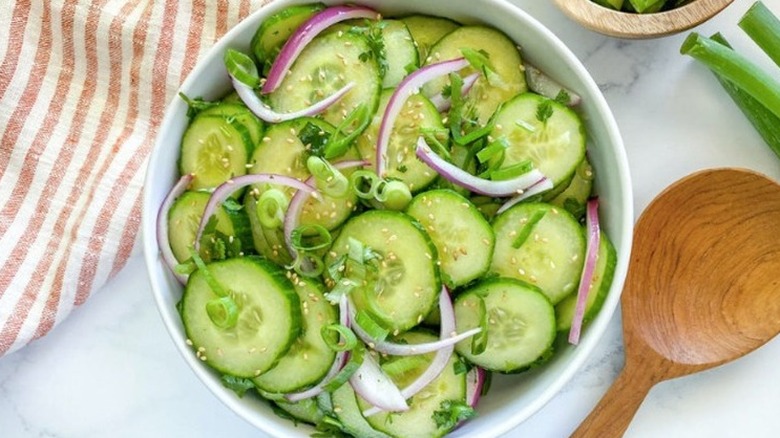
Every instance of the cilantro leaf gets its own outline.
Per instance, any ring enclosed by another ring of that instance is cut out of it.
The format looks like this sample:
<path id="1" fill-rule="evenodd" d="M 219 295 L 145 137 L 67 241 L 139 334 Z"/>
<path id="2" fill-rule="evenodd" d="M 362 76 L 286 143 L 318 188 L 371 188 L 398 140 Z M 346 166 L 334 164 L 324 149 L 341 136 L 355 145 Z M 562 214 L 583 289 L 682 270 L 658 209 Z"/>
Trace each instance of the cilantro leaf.
<path id="1" fill-rule="evenodd" d="M 462 401 L 446 400 L 440 404 L 440 409 L 433 413 L 432 418 L 439 429 L 450 430 L 462 421 L 472 418 L 476 414 L 475 410 L 463 402 Z"/>
<path id="2" fill-rule="evenodd" d="M 571 99 L 571 97 L 569 93 L 564 89 L 560 89 L 560 91 L 559 91 L 554 99 L 557 102 L 564 105 L 568 105 Z"/>
<path id="3" fill-rule="evenodd" d="M 247 391 L 255 387 L 255 386 L 251 379 L 238 377 L 231 375 L 225 374 L 221 376 L 221 381 L 224 386 L 229 389 L 233 391 L 241 398 L 245 395 Z"/>
<path id="4" fill-rule="evenodd" d="M 539 122 L 545 123 L 553 114 L 552 100 L 546 100 L 537 106 L 536 117 Z"/>

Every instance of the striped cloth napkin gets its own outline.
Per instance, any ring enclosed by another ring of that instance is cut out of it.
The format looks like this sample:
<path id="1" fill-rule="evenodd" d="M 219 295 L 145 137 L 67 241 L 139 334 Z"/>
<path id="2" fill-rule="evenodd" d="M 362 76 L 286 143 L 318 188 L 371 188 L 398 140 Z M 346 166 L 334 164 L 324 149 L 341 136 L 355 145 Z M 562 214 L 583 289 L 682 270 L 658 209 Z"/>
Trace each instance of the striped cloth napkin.
<path id="1" fill-rule="evenodd" d="M 220 36 L 267 0 L 1 0 L 0 13 L 0 356 L 7 354 L 46 334 L 123 267 L 130 256 L 140 249 L 138 242 L 143 181 L 147 159 L 164 111 L 186 75 Z"/>

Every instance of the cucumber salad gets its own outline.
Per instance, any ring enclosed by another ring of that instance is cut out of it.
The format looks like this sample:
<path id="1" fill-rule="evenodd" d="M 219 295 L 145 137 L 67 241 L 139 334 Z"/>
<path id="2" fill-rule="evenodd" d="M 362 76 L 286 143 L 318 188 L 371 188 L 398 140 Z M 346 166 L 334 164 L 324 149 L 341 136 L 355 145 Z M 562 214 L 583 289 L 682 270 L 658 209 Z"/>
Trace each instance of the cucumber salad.
<path id="1" fill-rule="evenodd" d="M 440 437 L 478 413 L 477 401 L 487 392 L 491 373 L 517 373 L 542 365 L 554 354 L 555 341 L 577 344 L 582 326 L 596 315 L 609 289 L 616 261 L 615 249 L 599 226 L 597 198 L 592 193 L 594 174 L 586 154 L 586 132 L 577 108 L 580 98 L 523 60 L 518 45 L 497 29 L 481 25 L 463 25 L 445 18 L 417 15 L 389 19 L 367 7 L 308 4 L 284 8 L 260 24 L 248 50 L 227 49 L 223 59 L 234 89 L 216 102 L 181 94 L 189 107 L 189 124 L 183 134 L 178 164 L 181 177 L 165 199 L 158 215 L 158 240 L 163 259 L 185 288 L 178 308 L 193 354 L 222 376 L 223 384 L 241 396 L 264 397 L 280 415 L 316 426 L 318 436 L 397 437 Z"/>

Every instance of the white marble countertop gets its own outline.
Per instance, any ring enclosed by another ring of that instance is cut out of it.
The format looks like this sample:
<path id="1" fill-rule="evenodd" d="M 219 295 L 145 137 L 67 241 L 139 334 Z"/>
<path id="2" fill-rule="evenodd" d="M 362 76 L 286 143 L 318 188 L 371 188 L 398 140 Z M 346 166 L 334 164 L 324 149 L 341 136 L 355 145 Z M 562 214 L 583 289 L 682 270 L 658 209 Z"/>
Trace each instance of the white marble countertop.
<path id="1" fill-rule="evenodd" d="M 196 378 L 174 348 L 155 307 L 141 254 L 137 252 L 123 272 L 48 336 L 0 360 L 0 435 L 4 438 L 27 437 L 255 437 L 263 435 L 223 406 Z M 623 134 L 631 168 L 637 216 L 658 192 L 675 180 L 697 169 L 725 166 L 748 167 L 780 180 L 780 160 L 768 149 L 707 70 L 678 51 L 685 34 L 654 40 L 632 42 L 605 37 L 575 26 L 547 1 L 513 0 L 561 37 L 585 64 L 605 94 Z M 775 437 L 780 433 L 780 368 L 780 338 L 741 359 L 706 372 L 658 384 L 650 393 L 634 419 L 626 437 Z M 589 412 L 619 372 L 623 363 L 620 315 L 618 311 L 601 343 L 581 370 L 547 406 L 506 436 L 567 437 Z M 753 0 L 736 0 L 727 10 L 696 30 L 708 35 L 720 30 L 741 51 L 769 68 L 773 66 L 735 24 Z M 780 0 L 764 0 L 772 10 L 780 14 Z"/>

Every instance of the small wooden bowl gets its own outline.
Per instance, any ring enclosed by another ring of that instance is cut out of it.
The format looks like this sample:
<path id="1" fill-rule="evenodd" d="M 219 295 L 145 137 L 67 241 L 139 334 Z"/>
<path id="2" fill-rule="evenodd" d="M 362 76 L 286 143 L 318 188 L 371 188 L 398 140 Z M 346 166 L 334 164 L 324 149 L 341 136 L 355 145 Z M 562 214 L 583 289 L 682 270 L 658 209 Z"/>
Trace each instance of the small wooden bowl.
<path id="1" fill-rule="evenodd" d="M 629 39 L 646 39 L 660 37 L 682 32 L 700 24 L 712 17 L 734 1 L 732 0 L 696 0 L 684 6 L 667 11 L 647 14 L 620 12 L 599 5 L 590 0 L 554 0 L 555 5 L 572 19 L 588 29 L 610 36 Z"/>

